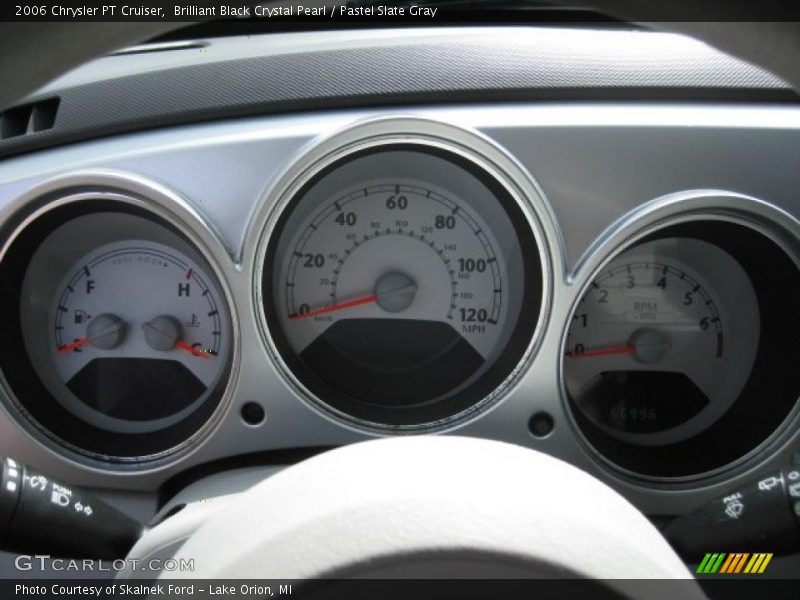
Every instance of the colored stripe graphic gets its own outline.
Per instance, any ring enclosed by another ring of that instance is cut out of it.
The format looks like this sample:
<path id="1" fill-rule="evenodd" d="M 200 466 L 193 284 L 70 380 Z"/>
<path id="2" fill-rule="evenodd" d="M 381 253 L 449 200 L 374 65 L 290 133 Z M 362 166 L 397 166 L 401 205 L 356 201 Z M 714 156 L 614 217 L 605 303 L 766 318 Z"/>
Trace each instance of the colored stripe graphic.
<path id="1" fill-rule="evenodd" d="M 728 554 L 727 560 L 723 564 L 719 572 L 722 573 L 729 573 L 739 557 L 739 555 L 735 553 Z"/>
<path id="2" fill-rule="evenodd" d="M 734 574 L 739 572 L 743 566 L 745 561 L 749 554 L 737 553 L 730 553 L 728 559 L 719 571 L 722 574 Z"/>
<path id="3" fill-rule="evenodd" d="M 773 556 L 773 553 L 754 553 L 748 565 L 744 568 L 744 573 L 758 574 L 763 573 Z"/>
<path id="4" fill-rule="evenodd" d="M 773 557 L 773 553 L 706 553 L 703 559 L 697 567 L 696 573 L 701 574 L 763 574 L 767 566 Z"/>
<path id="5" fill-rule="evenodd" d="M 716 573 L 726 556 L 726 553 L 707 553 L 697 569 L 696 573 L 708 574 L 712 574 Z"/>

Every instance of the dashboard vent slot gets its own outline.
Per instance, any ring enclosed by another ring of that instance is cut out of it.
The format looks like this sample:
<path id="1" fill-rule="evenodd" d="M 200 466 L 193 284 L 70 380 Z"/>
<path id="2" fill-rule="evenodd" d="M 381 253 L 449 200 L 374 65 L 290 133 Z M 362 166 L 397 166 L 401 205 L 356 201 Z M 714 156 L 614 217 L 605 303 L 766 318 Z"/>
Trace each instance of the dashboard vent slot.
<path id="1" fill-rule="evenodd" d="M 0 113 L 0 139 L 6 139 L 32 133 L 48 130 L 54 126 L 60 102 L 60 98 L 56 97 L 12 108 Z"/>

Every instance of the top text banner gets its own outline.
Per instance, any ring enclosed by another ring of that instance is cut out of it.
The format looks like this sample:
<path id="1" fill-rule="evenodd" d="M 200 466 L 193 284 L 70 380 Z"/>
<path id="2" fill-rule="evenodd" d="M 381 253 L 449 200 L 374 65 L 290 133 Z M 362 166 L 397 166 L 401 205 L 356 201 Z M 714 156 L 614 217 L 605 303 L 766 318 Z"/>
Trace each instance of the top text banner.
<path id="1" fill-rule="evenodd" d="M 60 2 L 56 1 L 13 0 L 0 6 L 0 20 L 6 22 L 67 21 L 162 21 L 191 22 L 213 20 L 239 20 L 267 22 L 271 21 L 320 23 L 325 22 L 363 21 L 434 22 L 448 17 L 457 21 L 470 20 L 485 20 L 491 12 L 506 13 L 485 9 L 470 11 L 461 9 L 448 11 L 446 7 L 423 3 L 334 3 L 317 0 L 269 2 L 223 2 L 198 0 L 190 3 L 147 0 L 128 3 L 109 1 Z"/>
<path id="2" fill-rule="evenodd" d="M 45 0 L 13 0 L 0 3 L 0 22 L 71 21 L 159 21 L 192 22 L 211 20 L 242 20 L 279 25 L 283 23 L 306 23 L 320 26 L 324 23 L 350 24 L 379 23 L 418 24 L 429 23 L 496 23 L 614 21 L 618 19 L 635 22 L 702 21 L 796 21 L 800 16 L 800 3 L 781 0 L 730 0 L 723 4 L 718 0 L 675 1 L 647 0 L 637 4 L 623 3 L 623 12 L 616 12 L 619 3 L 612 0 L 455 0 L 351 0 L 347 2 L 326 0 L 231 1 L 201 0 L 186 2 L 163 0 L 137 0 L 127 3 L 110 0 Z"/>

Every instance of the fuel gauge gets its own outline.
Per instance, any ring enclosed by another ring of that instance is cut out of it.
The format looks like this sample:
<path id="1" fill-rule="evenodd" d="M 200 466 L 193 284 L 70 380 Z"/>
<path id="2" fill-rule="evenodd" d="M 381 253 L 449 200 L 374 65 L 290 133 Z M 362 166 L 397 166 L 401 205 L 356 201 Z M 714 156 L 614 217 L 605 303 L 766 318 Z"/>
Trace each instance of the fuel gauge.
<path id="1" fill-rule="evenodd" d="M 70 392 L 56 395 L 65 408 L 85 421 L 107 430 L 123 432 L 157 430 L 181 420 L 200 403 L 218 378 L 225 362 L 218 358 L 226 352 L 229 334 L 226 318 L 218 301 L 220 294 L 201 267 L 173 248 L 151 241 L 128 240 L 104 245 L 84 256 L 71 268 L 59 287 L 51 309 L 51 355 L 57 375 Z"/>

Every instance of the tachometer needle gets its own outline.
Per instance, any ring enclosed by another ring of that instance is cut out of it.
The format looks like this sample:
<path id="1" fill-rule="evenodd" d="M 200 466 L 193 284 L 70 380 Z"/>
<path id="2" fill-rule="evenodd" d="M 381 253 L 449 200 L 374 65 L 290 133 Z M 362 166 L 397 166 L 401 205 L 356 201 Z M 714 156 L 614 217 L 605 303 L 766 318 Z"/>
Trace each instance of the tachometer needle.
<path id="1" fill-rule="evenodd" d="M 66 353 L 81 347 L 87 344 L 91 341 L 89 337 L 85 337 L 76 340 L 71 343 L 61 346 L 57 348 L 57 352 L 62 353 Z"/>
<path id="2" fill-rule="evenodd" d="M 289 316 L 289 320 L 296 320 L 308 318 L 341 310 L 377 302 L 378 297 L 375 293 L 350 300 L 330 305 L 302 313 L 297 313 Z"/>
<path id="3" fill-rule="evenodd" d="M 580 353 L 570 352 L 564 355 L 569 358 L 585 358 L 625 354 L 634 354 L 636 348 L 632 345 L 626 345 L 628 346 L 610 347 L 586 351 Z"/>
<path id="4" fill-rule="evenodd" d="M 210 359 L 211 357 L 209 353 L 202 350 L 196 348 L 185 342 L 180 340 L 175 340 L 175 346 L 192 354 L 197 357 L 206 359 Z"/>

